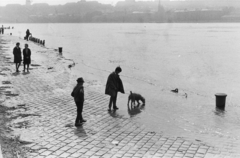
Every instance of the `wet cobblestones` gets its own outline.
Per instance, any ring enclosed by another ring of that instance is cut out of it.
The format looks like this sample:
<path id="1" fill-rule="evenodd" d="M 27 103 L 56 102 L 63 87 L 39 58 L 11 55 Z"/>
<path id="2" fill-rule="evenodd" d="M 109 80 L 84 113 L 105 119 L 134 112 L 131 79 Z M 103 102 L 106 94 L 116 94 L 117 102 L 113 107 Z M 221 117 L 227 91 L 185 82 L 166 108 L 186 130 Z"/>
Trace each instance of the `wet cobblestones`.
<path id="1" fill-rule="evenodd" d="M 3 60 L 1 66 L 1 71 L 7 68 L 7 74 L 4 70 L 4 75 L 7 80 L 2 82 L 1 88 L 7 83 L 13 88 L 17 95 L 7 99 L 16 101 L 18 106 L 24 107 L 26 110 L 21 111 L 13 110 L 11 113 L 12 116 L 22 114 L 32 114 L 22 120 L 29 124 L 25 127 L 24 131 L 37 137 L 34 141 L 24 146 L 28 147 L 28 158 L 121 158 L 194 158 L 231 157 L 239 157 L 239 155 L 235 155 L 228 152 L 228 150 L 224 151 L 220 151 L 216 148 L 200 142 L 192 142 L 178 136 L 172 137 L 167 135 L 146 130 L 144 126 L 129 119 L 112 112 L 107 113 L 108 97 L 101 93 L 95 91 L 89 87 L 85 89 L 85 93 L 86 98 L 84 106 L 83 115 L 87 120 L 81 127 L 75 128 L 74 123 L 76 112 L 76 108 L 73 99 L 70 95 L 71 90 L 75 84 L 75 77 L 71 74 L 69 69 L 59 62 L 52 60 L 52 69 L 49 69 L 43 65 L 34 68 L 28 73 L 14 73 L 14 65 L 9 64 L 7 60 Z M 12 122 L 11 127 L 16 130 L 16 123 Z M 1 54 L 1 57 L 6 57 L 8 54 Z"/>

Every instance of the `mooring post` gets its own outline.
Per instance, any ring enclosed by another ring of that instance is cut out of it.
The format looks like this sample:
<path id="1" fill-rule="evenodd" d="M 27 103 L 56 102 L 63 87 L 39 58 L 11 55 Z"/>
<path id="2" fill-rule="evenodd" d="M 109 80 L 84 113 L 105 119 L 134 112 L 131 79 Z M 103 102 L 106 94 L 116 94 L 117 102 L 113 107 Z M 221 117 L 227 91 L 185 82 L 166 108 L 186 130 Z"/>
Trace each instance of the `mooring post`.
<path id="1" fill-rule="evenodd" d="M 59 53 L 62 54 L 62 47 L 59 47 Z"/>
<path id="2" fill-rule="evenodd" d="M 225 105 L 227 94 L 223 93 L 218 93 L 214 95 L 216 96 L 216 107 L 223 110 L 225 109 Z"/>

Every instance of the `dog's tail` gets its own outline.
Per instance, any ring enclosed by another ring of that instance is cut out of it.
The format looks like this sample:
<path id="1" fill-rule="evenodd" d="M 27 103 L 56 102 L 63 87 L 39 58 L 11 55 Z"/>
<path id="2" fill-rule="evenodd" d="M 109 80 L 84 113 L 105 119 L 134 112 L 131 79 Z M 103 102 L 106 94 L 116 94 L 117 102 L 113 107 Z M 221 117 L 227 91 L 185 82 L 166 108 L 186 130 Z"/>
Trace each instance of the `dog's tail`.
<path id="1" fill-rule="evenodd" d="M 130 94 L 132 94 L 132 91 L 130 91 Z"/>

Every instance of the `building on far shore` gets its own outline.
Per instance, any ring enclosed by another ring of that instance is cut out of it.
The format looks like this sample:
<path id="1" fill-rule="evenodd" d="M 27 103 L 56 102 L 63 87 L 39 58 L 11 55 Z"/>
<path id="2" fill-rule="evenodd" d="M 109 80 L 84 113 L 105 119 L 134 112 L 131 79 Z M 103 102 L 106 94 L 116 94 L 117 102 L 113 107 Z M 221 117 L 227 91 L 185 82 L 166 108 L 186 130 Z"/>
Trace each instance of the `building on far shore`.
<path id="1" fill-rule="evenodd" d="M 119 1 L 115 6 L 108 4 L 102 4 L 96 1 L 79 0 L 78 2 L 73 2 L 62 5 L 49 5 L 46 3 L 37 3 L 31 4 L 33 0 L 26 0 L 26 5 L 13 4 L 2 7 L 0 5 L 0 22 L 11 23 L 82 23 L 107 22 L 123 23 L 136 22 L 136 23 L 163 22 L 221 22 L 225 21 L 230 22 L 239 21 L 239 15 L 240 1 L 232 0 L 180 0 L 154 0 L 150 1 L 132 0 Z"/>
<path id="2" fill-rule="evenodd" d="M 30 6 L 32 1 L 30 0 L 26 0 L 26 6 Z"/>

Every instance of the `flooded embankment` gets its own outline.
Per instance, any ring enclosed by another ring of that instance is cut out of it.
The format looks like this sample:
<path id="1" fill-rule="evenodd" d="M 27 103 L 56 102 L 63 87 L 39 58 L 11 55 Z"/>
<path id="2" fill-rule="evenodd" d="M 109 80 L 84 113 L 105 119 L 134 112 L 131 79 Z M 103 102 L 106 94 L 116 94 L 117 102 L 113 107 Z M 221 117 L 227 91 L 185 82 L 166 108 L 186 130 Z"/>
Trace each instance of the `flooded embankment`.
<path id="1" fill-rule="evenodd" d="M 120 74 L 123 81 L 126 92 L 126 94 L 120 94 L 118 100 L 119 109 L 118 114 L 132 119 L 142 124 L 147 128 L 159 132 L 175 136 L 177 135 L 192 140 L 200 140 L 218 146 L 226 146 L 229 142 L 236 151 L 239 147 L 240 141 L 240 117 L 239 100 L 240 90 L 237 85 L 240 79 L 239 66 L 240 57 L 238 51 L 240 48 L 238 43 L 239 39 L 239 24 L 110 24 L 98 24 L 94 25 L 84 24 L 30 24 L 27 26 L 35 36 L 46 40 L 46 45 L 49 50 L 42 50 L 38 48 L 34 48 L 37 54 L 47 54 L 49 58 L 55 58 L 57 47 L 63 47 L 63 58 L 69 59 L 69 63 L 74 62 L 75 66 L 71 68 L 71 73 L 77 77 L 83 77 L 89 81 L 89 87 L 94 88 L 103 94 L 108 74 L 114 70 L 116 66 L 120 65 L 124 71 Z M 127 101 L 128 94 L 130 90 L 142 94 L 146 99 L 146 106 L 135 111 L 134 115 L 128 110 Z M 225 111 L 218 111 L 215 107 L 215 93 L 223 92 L 228 94 Z M 14 25 L 16 33 L 13 34 L 22 37 L 27 25 Z M 172 93 L 171 90 L 179 88 L 179 93 Z M 43 64 L 47 64 L 44 59 L 39 57 Z M 65 28 L 72 28 L 70 31 Z M 54 55 L 48 52 L 55 52 Z"/>

